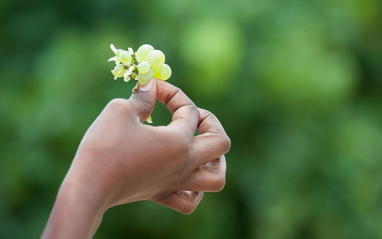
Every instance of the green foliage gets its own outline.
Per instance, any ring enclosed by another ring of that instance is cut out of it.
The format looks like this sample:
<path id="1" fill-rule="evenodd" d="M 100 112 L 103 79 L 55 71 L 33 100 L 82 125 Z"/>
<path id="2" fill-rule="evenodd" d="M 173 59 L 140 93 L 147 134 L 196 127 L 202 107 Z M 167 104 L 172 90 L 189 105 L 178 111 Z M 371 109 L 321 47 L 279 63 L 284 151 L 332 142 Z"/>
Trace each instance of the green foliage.
<path id="1" fill-rule="evenodd" d="M 333 238 L 382 238 L 382 107 L 382 13 L 382 2 L 377 0 L 287 1 L 246 0 L 230 1 L 226 0 L 100 1 L 48 1 L 4 0 L 0 4 L 0 238 L 37 238 L 42 232 L 60 184 L 69 166 L 83 134 L 110 99 L 118 97 L 129 97 L 134 82 L 114 81 L 107 60 L 111 57 L 110 42 L 122 48 L 139 46 L 147 42 L 166 53 L 166 60 L 173 70 L 170 82 L 182 88 L 199 107 L 208 109 L 218 116 L 232 141 L 232 149 L 228 156 L 227 187 L 219 194 L 207 193 L 194 214 L 185 216 L 150 202 L 139 202 L 114 208 L 107 212 L 95 238 L 250 238 L 273 239 Z M 168 124 L 171 116 L 163 106 L 158 105 L 153 113 L 154 125 Z"/>

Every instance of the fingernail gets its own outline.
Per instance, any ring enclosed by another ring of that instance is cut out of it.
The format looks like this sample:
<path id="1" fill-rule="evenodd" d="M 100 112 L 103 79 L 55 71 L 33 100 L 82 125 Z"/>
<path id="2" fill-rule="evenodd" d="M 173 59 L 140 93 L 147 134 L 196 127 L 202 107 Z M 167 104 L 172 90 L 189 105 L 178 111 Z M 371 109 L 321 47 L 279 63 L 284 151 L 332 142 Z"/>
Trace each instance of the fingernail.
<path id="1" fill-rule="evenodd" d="M 154 82 L 153 82 L 152 78 L 145 86 L 140 86 L 139 89 L 141 91 L 147 91 L 151 90 L 152 87 Z"/>

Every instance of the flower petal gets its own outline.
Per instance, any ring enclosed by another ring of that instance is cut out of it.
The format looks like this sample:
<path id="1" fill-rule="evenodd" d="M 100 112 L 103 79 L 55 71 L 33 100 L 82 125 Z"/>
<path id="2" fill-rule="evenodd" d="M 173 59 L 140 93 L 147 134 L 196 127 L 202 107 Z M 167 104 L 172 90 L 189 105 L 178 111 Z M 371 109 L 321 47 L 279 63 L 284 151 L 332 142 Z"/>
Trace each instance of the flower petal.
<path id="1" fill-rule="evenodd" d="M 112 51 L 116 54 L 117 54 L 117 50 L 116 47 L 112 44 L 111 43 L 110 47 Z"/>

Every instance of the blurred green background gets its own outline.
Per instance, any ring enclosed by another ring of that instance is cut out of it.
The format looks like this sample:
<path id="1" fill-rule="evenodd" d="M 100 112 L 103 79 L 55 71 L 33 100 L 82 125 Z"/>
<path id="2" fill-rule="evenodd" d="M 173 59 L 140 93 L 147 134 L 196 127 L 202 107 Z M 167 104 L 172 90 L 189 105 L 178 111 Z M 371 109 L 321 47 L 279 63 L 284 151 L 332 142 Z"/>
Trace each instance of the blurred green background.
<path id="1" fill-rule="evenodd" d="M 56 1 L 0 0 L 0 238 L 38 238 L 43 230 L 59 187 L 84 133 L 106 104 L 113 98 L 130 96 L 134 82 L 114 81 L 110 71 L 115 66 L 107 61 L 113 54 L 109 47 L 112 42 L 119 48 L 138 47 L 146 42 L 164 51 L 173 74 L 169 82 L 182 88 L 198 106 L 209 110 L 218 116 L 232 141 L 232 149 L 227 155 L 228 170 L 226 188 L 220 193 L 207 193 L 194 214 L 185 216 L 152 202 L 139 202 L 116 207 L 107 212 L 95 238 L 250 238 L 273 239 L 382 238 L 382 2 L 378 0 L 289 0 L 220 0 L 104 1 L 76 0 Z M 165 125 L 171 120 L 171 114 L 158 103 L 153 113 L 154 125 Z"/>

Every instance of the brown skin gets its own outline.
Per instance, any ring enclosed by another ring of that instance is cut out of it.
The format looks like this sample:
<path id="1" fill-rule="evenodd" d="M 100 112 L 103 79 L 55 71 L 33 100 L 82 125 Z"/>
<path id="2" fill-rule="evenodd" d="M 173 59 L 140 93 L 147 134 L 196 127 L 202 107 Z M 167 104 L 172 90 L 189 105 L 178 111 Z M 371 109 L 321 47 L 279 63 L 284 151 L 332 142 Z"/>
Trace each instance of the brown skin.
<path id="1" fill-rule="evenodd" d="M 155 79 L 148 84 L 153 86 L 145 91 L 140 90 L 129 99 L 114 99 L 105 108 L 87 131 L 78 149 L 77 153 L 57 195 L 56 201 L 43 234 L 41 238 L 91 238 L 95 233 L 101 222 L 103 215 L 108 208 L 118 205 L 143 200 L 148 200 L 156 202 L 185 214 L 189 214 L 193 212 L 203 196 L 203 192 L 218 192 L 223 188 L 225 183 L 226 163 L 224 154 L 230 150 L 230 141 L 218 119 L 208 111 L 197 108 L 191 100 L 178 88 L 166 82 Z M 166 126 L 155 127 L 141 123 L 149 116 L 155 104 L 156 99 L 165 104 L 173 115 L 172 122 Z M 195 130 L 199 130 L 199 136 L 194 136 Z"/>

